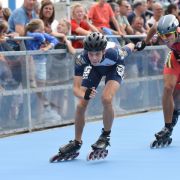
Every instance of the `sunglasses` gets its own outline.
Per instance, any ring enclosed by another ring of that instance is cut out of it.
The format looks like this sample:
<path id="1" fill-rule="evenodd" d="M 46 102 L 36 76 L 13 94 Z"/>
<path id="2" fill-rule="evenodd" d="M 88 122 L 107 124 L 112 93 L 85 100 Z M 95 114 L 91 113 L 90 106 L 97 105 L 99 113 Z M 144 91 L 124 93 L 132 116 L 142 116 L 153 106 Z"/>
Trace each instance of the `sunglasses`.
<path id="1" fill-rule="evenodd" d="M 176 33 L 176 31 L 171 32 L 166 34 L 163 34 L 157 33 L 160 38 L 165 39 L 169 38 L 171 35 Z"/>

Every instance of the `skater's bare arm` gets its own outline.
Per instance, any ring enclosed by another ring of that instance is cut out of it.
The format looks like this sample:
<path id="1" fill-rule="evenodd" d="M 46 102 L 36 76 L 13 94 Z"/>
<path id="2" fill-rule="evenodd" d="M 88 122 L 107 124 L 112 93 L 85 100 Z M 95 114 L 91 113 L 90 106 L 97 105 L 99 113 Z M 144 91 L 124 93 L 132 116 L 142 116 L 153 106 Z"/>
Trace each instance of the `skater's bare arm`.
<path id="1" fill-rule="evenodd" d="M 150 29 L 145 40 L 145 43 L 148 44 L 152 38 L 156 33 L 157 31 L 157 23 L 155 23 Z"/>
<path id="2" fill-rule="evenodd" d="M 84 98 L 83 97 L 85 90 L 86 89 L 81 88 L 82 78 L 81 76 L 76 76 L 74 77 L 73 86 L 73 91 L 75 96 L 80 98 Z"/>
<path id="3" fill-rule="evenodd" d="M 82 82 L 82 77 L 80 76 L 75 76 L 74 78 L 73 89 L 74 95 L 79 98 L 88 100 L 94 98 L 97 92 L 94 87 L 88 89 L 88 88 L 81 86 Z"/>
<path id="4" fill-rule="evenodd" d="M 87 100 L 91 99 L 95 97 L 97 92 L 95 88 L 94 87 L 90 88 L 88 88 L 81 86 L 82 81 L 82 77 L 80 76 L 75 76 L 74 78 L 73 91 L 75 96 L 79 98 Z"/>
<path id="5" fill-rule="evenodd" d="M 125 45 L 131 49 L 132 52 L 134 49 L 135 45 L 133 43 L 129 43 Z"/>
<path id="6" fill-rule="evenodd" d="M 155 23 L 150 29 L 145 40 L 140 41 L 136 43 L 135 48 L 135 50 L 140 51 L 142 50 L 146 47 L 147 43 L 148 45 L 150 41 L 155 34 L 156 34 L 157 30 L 157 23 Z"/>

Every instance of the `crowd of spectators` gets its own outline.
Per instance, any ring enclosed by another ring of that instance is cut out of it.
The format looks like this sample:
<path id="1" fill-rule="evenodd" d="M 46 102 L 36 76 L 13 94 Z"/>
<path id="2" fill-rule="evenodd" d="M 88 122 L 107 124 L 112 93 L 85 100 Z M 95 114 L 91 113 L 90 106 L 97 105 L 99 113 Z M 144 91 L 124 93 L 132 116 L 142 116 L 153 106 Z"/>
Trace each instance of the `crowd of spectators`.
<path id="1" fill-rule="evenodd" d="M 113 41 L 123 46 L 126 42 L 122 36 L 129 35 L 146 35 L 153 24 L 159 20 L 164 14 L 174 14 L 180 21 L 180 11 L 179 9 L 180 1 L 169 1 L 169 5 L 164 4 L 161 0 L 157 1 L 151 0 L 136 0 L 132 1 L 124 0 L 99 0 L 96 2 L 92 2 L 91 7 L 85 7 L 82 3 L 74 2 L 71 7 L 71 19 L 64 18 L 56 19 L 55 7 L 52 1 L 48 0 L 42 0 L 40 4 L 37 0 L 23 0 L 23 6 L 12 11 L 8 8 L 3 8 L 1 3 L 0 6 L 0 51 L 38 50 L 45 51 L 52 49 L 66 49 L 72 55 L 76 54 L 76 49 L 83 48 L 82 39 L 78 39 L 78 36 L 85 36 L 94 30 L 109 35 L 116 35 L 116 37 L 108 37 L 109 41 Z M 0 53 L 0 92 L 7 88 L 7 83 L 17 88 L 22 82 L 23 77 L 22 72 L 25 67 L 23 64 L 25 59 L 21 57 L 5 57 Z M 29 57 L 28 61 L 29 63 L 29 80 L 31 88 L 35 88 L 38 86 L 45 86 L 47 78 L 47 72 L 46 68 L 48 59 L 46 55 L 34 55 Z M 157 64 L 161 57 L 155 50 L 151 55 L 155 55 L 150 59 L 154 60 L 151 64 Z M 20 41 L 14 41 L 13 37 L 26 36 L 34 37 L 30 40 Z M 149 45 L 159 45 L 160 41 L 155 37 Z M 75 40 L 68 39 L 68 35 L 72 35 L 76 37 Z M 135 43 L 141 39 L 130 39 Z M 42 98 L 41 94 L 37 95 Z"/>
<path id="2" fill-rule="evenodd" d="M 82 39 L 77 39 L 79 35 L 80 36 L 84 36 L 88 34 L 93 31 L 97 31 L 109 35 L 119 35 L 119 37 L 126 35 L 146 35 L 153 24 L 158 21 L 163 14 L 174 14 L 179 20 L 179 1 L 174 1 L 174 4 L 169 1 L 169 4 L 166 8 L 161 1 L 147 0 L 136 0 L 132 1 L 124 0 L 99 0 L 96 2 L 92 2 L 91 6 L 87 7 L 80 3 L 74 2 L 71 7 L 71 18 L 70 20 L 66 18 L 56 19 L 55 8 L 53 2 L 49 0 L 42 0 L 40 4 L 37 0 L 24 0 L 23 6 L 17 9 L 12 12 L 9 8 L 3 8 L 1 4 L 0 9 L 0 19 L 1 24 L 5 24 L 7 21 L 6 28 L 6 32 L 4 32 L 4 28 L 0 28 L 1 32 L 1 38 L 8 36 L 26 36 L 25 29 L 29 22 L 33 19 L 40 19 L 44 22 L 44 27 L 43 31 L 48 34 L 57 38 L 60 44 L 67 44 L 68 51 L 69 49 L 71 53 L 75 54 L 75 49 L 83 47 Z M 20 42 L 16 42 L 8 41 L 9 49 L 20 50 Z M 71 35 L 77 36 L 76 37 L 76 40 L 72 40 L 72 46 L 71 43 L 66 36 Z M 67 28 L 66 32 L 62 32 L 59 27 L 64 23 Z M 108 39 L 117 42 L 117 38 L 110 38 Z M 118 38 L 118 42 L 122 43 L 121 42 L 120 38 Z M 27 51 L 30 48 L 26 46 Z M 55 46 L 51 48 L 55 48 Z"/>

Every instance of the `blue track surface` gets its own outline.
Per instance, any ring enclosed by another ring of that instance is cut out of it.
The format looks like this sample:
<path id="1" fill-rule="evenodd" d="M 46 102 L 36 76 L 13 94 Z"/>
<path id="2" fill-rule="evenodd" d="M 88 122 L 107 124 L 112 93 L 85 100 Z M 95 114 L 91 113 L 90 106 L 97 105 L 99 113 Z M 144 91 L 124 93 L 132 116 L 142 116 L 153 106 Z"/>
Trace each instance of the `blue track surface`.
<path id="1" fill-rule="evenodd" d="M 66 162 L 54 163 L 49 163 L 48 161 L 51 156 L 58 151 L 59 146 L 65 144 L 74 137 L 74 126 L 53 129 L 9 137 L 0 139 L 0 179 L 5 180 L 59 180 L 63 179 L 69 180 L 73 179 L 78 180 L 100 180 L 98 179 L 108 180 L 179 180 L 180 150 L 180 127 L 178 123 L 173 134 L 173 141 L 170 147 L 159 149 L 150 149 L 149 146 L 150 142 L 154 139 L 154 133 L 160 130 L 163 125 L 163 116 L 161 111 L 159 112 L 151 112 L 128 116 L 115 119 L 111 136 L 111 145 L 108 156 L 105 160 L 87 162 L 86 157 L 90 149 L 90 145 L 95 142 L 100 134 L 102 126 L 102 121 L 89 123 L 86 126 L 84 130 L 83 141 L 83 145 L 81 149 L 80 154 L 76 160 Z"/>

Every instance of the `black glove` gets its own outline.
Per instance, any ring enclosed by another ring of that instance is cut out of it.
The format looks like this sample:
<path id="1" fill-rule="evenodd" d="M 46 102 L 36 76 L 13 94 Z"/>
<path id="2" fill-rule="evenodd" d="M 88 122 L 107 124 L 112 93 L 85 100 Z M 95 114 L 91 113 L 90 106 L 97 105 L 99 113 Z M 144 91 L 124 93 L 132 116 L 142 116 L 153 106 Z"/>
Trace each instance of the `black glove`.
<path id="1" fill-rule="evenodd" d="M 146 46 L 146 44 L 144 40 L 142 41 L 137 42 L 134 49 L 137 49 L 135 50 L 139 51 L 143 50 Z"/>
<path id="2" fill-rule="evenodd" d="M 89 97 L 92 91 L 92 88 L 87 88 L 87 90 L 85 92 L 84 98 L 85 100 L 89 100 L 91 98 Z"/>

